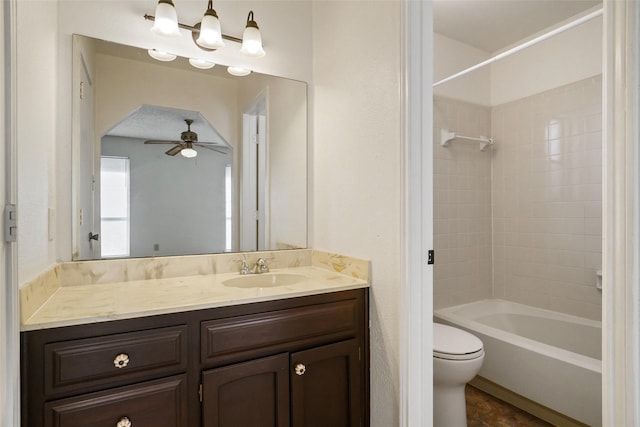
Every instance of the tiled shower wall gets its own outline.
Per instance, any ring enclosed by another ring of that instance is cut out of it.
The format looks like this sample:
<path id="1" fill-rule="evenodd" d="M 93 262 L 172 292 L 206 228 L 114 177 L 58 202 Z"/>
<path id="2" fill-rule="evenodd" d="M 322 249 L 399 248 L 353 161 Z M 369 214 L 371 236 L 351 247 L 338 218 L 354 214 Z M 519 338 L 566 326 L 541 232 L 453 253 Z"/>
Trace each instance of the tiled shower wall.
<path id="1" fill-rule="evenodd" d="M 492 297 L 491 201 L 491 150 L 481 152 L 478 143 L 453 142 L 447 148 L 440 145 L 440 128 L 470 136 L 490 135 L 491 115 L 490 108 L 439 97 L 435 97 L 434 102 L 434 246 L 436 253 L 434 276 L 434 307 L 439 308 Z"/>
<path id="2" fill-rule="evenodd" d="M 530 305 L 594 319 L 601 319 L 601 292 L 596 289 L 596 270 L 601 268 L 602 246 L 602 119 L 601 77 L 595 77 L 492 108 L 492 131 L 494 139 L 492 193 L 493 200 L 494 296 Z"/>
<path id="3" fill-rule="evenodd" d="M 436 250 L 436 263 L 434 273 L 434 308 L 460 304 L 484 298 L 495 297 L 594 319 L 600 319 L 601 293 L 595 288 L 596 270 L 601 268 L 602 246 L 602 126 L 601 77 L 595 77 L 492 108 L 436 97 L 434 101 L 434 142 L 434 246 Z M 487 152 L 480 152 L 477 144 L 453 143 L 447 148 L 439 146 L 441 128 L 471 136 L 492 135 L 496 144 Z"/>

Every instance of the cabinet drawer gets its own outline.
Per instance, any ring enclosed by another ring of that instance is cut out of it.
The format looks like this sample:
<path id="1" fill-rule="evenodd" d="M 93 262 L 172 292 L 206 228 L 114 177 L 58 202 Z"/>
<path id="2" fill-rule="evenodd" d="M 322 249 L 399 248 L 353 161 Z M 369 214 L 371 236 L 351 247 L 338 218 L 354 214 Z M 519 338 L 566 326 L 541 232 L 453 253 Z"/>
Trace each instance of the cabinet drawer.
<path id="1" fill-rule="evenodd" d="M 133 427 L 142 426 L 165 427 L 187 427 L 186 398 L 186 375 L 173 377 L 115 389 L 104 392 L 94 393 L 47 403 L 45 407 L 45 427 Z"/>
<path id="2" fill-rule="evenodd" d="M 256 357 L 291 348 L 296 345 L 314 345 L 352 337 L 356 335 L 358 330 L 358 301 L 354 299 L 248 315 L 206 321 L 201 323 L 201 358 L 203 363 L 210 363 L 222 364 L 230 361 Z"/>
<path id="3" fill-rule="evenodd" d="M 46 344 L 44 349 L 45 361 L 45 394 L 51 395 L 74 390 L 84 390 L 112 384 L 122 384 L 127 381 L 157 375 L 176 373 L 186 370 L 186 362 L 187 326 L 177 326 L 107 336 Z"/>

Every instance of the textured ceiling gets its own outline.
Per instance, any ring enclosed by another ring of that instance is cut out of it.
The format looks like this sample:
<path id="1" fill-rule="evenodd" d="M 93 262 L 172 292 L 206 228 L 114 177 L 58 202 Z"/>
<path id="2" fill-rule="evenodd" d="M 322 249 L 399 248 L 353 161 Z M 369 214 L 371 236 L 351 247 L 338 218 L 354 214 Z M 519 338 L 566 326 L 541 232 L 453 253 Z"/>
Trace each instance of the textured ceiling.
<path id="1" fill-rule="evenodd" d="M 434 32 L 467 44 L 487 52 L 492 53 L 514 44 L 532 35 L 589 9 L 602 4 L 600 0 L 435 0 L 433 4 L 434 10 Z"/>
<path id="2" fill-rule="evenodd" d="M 173 140 L 180 141 L 180 133 L 188 129 L 184 119 L 193 119 L 191 130 L 197 133 L 199 142 L 215 142 L 223 146 L 230 147 L 225 140 L 215 129 L 199 112 L 151 105 L 141 105 L 109 130 L 105 135 L 153 140 Z"/>

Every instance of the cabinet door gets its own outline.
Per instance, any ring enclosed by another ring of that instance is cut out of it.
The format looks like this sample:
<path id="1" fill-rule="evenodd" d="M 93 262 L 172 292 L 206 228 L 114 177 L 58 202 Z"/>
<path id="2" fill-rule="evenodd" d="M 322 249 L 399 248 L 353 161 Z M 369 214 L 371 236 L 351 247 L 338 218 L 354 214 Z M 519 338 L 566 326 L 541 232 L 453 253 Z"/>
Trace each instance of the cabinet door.
<path id="1" fill-rule="evenodd" d="M 291 393 L 292 427 L 357 427 L 361 425 L 363 413 L 363 395 L 362 374 L 358 341 L 354 339 L 291 354 Z"/>
<path id="2" fill-rule="evenodd" d="M 241 426 L 262 427 L 289 427 L 289 381 L 288 374 L 289 358 L 287 353 L 236 364 L 203 372 L 202 379 L 202 390 L 203 426 L 210 427 L 237 427 Z"/>

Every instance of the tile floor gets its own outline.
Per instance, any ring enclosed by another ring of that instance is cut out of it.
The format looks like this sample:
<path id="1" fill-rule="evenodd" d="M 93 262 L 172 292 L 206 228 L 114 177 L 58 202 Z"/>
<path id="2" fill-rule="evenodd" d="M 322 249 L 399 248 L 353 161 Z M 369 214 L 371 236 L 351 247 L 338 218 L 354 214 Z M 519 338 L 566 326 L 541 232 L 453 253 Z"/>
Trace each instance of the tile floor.
<path id="1" fill-rule="evenodd" d="M 552 425 L 509 404 L 493 397 L 471 386 L 467 385 L 466 390 L 467 412 L 467 417 L 468 427 L 548 427 Z"/>

